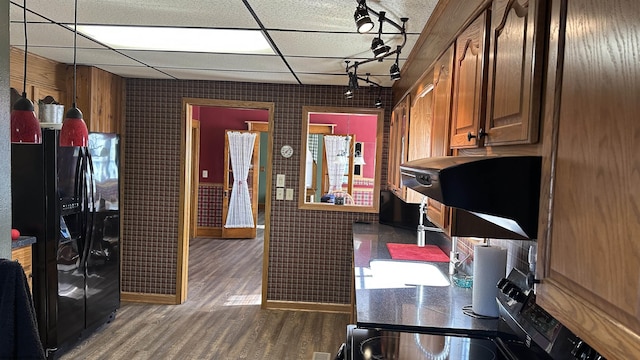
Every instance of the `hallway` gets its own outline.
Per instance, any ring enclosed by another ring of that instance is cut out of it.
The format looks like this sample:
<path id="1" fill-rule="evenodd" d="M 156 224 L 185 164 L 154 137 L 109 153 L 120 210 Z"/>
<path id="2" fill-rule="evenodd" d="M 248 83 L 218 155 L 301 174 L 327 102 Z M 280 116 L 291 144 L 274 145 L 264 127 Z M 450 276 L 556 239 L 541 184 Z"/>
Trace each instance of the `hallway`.
<path id="1" fill-rule="evenodd" d="M 263 243 L 263 230 L 259 226 L 257 239 L 239 240 L 222 240 L 203 238 L 192 239 L 190 244 L 189 267 L 189 287 L 187 301 L 181 305 L 159 305 L 124 303 L 113 322 L 65 355 L 62 359 L 269 359 L 311 360 L 314 352 L 328 352 L 333 357 L 338 347 L 344 340 L 349 315 L 309 312 L 260 309 Z"/>

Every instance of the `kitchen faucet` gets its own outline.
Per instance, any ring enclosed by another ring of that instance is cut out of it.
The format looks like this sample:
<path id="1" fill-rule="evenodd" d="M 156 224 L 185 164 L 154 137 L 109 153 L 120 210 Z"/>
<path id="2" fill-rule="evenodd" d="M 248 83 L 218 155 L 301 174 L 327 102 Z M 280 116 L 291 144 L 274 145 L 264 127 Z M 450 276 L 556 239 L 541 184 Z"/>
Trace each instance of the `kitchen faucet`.
<path id="1" fill-rule="evenodd" d="M 457 236 L 451 236 L 451 249 L 449 257 L 450 258 L 449 263 L 449 274 L 452 275 L 456 274 L 458 270 L 463 264 L 471 255 L 470 253 L 462 259 L 459 259 L 460 254 L 457 250 L 457 246 L 458 238 Z"/>
<path id="2" fill-rule="evenodd" d="M 423 196 L 422 200 L 419 207 L 419 224 L 417 228 L 417 246 L 424 247 L 426 242 L 426 238 L 425 231 L 439 232 L 443 232 L 441 228 L 425 226 L 423 222 L 427 214 L 427 197 Z"/>

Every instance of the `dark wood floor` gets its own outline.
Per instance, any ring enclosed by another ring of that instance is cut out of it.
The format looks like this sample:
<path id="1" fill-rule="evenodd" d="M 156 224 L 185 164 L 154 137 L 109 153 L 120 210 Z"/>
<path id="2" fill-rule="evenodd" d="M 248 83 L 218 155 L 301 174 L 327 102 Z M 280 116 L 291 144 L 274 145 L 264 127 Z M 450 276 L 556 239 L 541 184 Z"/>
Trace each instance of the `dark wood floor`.
<path id="1" fill-rule="evenodd" d="M 249 240 L 222 240 L 199 238 L 191 240 L 189 260 L 189 284 L 188 299 L 184 304 L 172 306 L 123 303 L 114 321 L 66 354 L 61 359 L 271 359 L 312 360 L 314 352 L 331 353 L 331 360 L 344 338 L 349 315 L 298 311 L 264 310 L 260 309 L 263 243 L 262 230 L 258 230 L 259 238 Z"/>

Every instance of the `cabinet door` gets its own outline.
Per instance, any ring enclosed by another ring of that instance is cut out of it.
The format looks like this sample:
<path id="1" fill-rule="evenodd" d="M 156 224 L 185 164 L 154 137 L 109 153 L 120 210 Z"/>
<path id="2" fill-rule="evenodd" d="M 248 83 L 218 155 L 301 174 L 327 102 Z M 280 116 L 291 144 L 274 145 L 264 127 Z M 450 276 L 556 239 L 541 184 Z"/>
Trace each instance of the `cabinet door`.
<path id="1" fill-rule="evenodd" d="M 432 78 L 431 76 L 426 79 L 422 80 L 416 91 L 411 105 L 408 138 L 408 147 L 407 162 L 432 156 L 431 146 L 432 142 L 433 120 L 433 87 Z M 411 189 L 407 189 L 406 202 L 411 203 L 421 203 L 424 195 Z M 429 75 L 433 72 L 427 72 Z"/>
<path id="2" fill-rule="evenodd" d="M 638 117 L 640 106 L 637 97 L 640 80 L 640 64 L 631 48 L 640 48 L 639 31 L 640 3 L 633 1 L 574 0 L 570 1 L 553 1 L 551 12 L 551 30 L 545 106 L 545 150 L 541 197 L 540 256 L 538 275 L 542 281 L 537 287 L 538 303 L 577 335 L 608 359 L 631 359 L 640 354 L 640 217 L 640 124 Z"/>
<path id="3" fill-rule="evenodd" d="M 484 128 L 487 134 L 484 140 L 484 145 L 523 144 L 538 142 L 541 91 L 544 25 L 546 8 L 544 0 L 537 1 L 519 0 L 493 0 L 488 67 L 487 112 Z"/>
<path id="4" fill-rule="evenodd" d="M 467 27 L 456 40 L 455 71 L 451 138 L 451 148 L 465 148 L 482 146 L 482 136 L 478 136 L 481 124 L 483 124 L 485 115 L 486 71 L 484 64 L 486 58 L 485 54 L 487 50 L 486 41 L 486 35 L 489 17 L 487 12 L 483 12 L 480 16 Z"/>
<path id="5" fill-rule="evenodd" d="M 22 266 L 26 276 L 30 291 L 32 288 L 32 276 L 33 278 L 32 271 L 33 273 L 32 264 L 32 250 L 31 246 L 26 246 L 18 248 L 12 250 L 12 260 L 18 261 Z"/>
<path id="6" fill-rule="evenodd" d="M 452 75 L 454 48 L 452 45 L 435 63 L 433 75 L 433 120 L 431 144 L 431 156 L 445 156 L 450 155 L 449 142 L 449 134 L 451 123 Z M 448 226 L 449 209 L 442 204 L 430 198 L 427 203 L 427 216 L 430 221 L 445 230 Z"/>
<path id="7" fill-rule="evenodd" d="M 392 113 L 392 117 L 390 129 L 390 140 L 388 166 L 388 187 L 395 195 L 401 199 L 405 200 L 406 192 L 406 187 L 402 186 L 400 171 L 400 165 L 407 161 L 407 151 L 406 147 L 408 130 L 410 98 L 408 94 L 394 109 Z"/>

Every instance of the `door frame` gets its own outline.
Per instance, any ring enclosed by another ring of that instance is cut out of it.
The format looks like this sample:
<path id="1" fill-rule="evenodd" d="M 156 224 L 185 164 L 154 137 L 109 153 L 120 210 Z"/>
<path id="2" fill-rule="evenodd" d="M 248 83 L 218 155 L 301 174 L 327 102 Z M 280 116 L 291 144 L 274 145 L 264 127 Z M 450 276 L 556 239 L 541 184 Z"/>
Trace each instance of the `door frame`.
<path id="1" fill-rule="evenodd" d="M 192 201 L 191 197 L 194 172 L 193 168 L 197 166 L 193 160 L 193 134 L 192 130 L 193 124 L 192 114 L 193 106 L 204 106 L 246 109 L 259 109 L 268 110 L 268 144 L 266 176 L 265 227 L 264 231 L 262 285 L 262 308 L 266 302 L 269 239 L 270 229 L 271 195 L 272 180 L 273 140 L 272 136 L 275 107 L 275 103 L 271 102 L 237 101 L 199 98 L 182 98 L 182 105 L 181 143 L 180 186 L 179 213 L 176 283 L 176 303 L 181 304 L 186 301 L 188 286 L 188 265 L 191 219 L 198 214 L 191 214 Z"/>
<path id="2" fill-rule="evenodd" d="M 189 232 L 189 237 L 191 238 L 196 237 L 196 233 L 198 216 L 198 199 L 199 177 L 200 174 L 198 166 L 192 166 L 191 190 L 191 204 L 189 216 L 191 222 Z M 192 151 L 191 158 L 193 164 L 199 164 L 200 160 L 200 120 L 191 119 L 192 142 L 191 147 Z"/>

